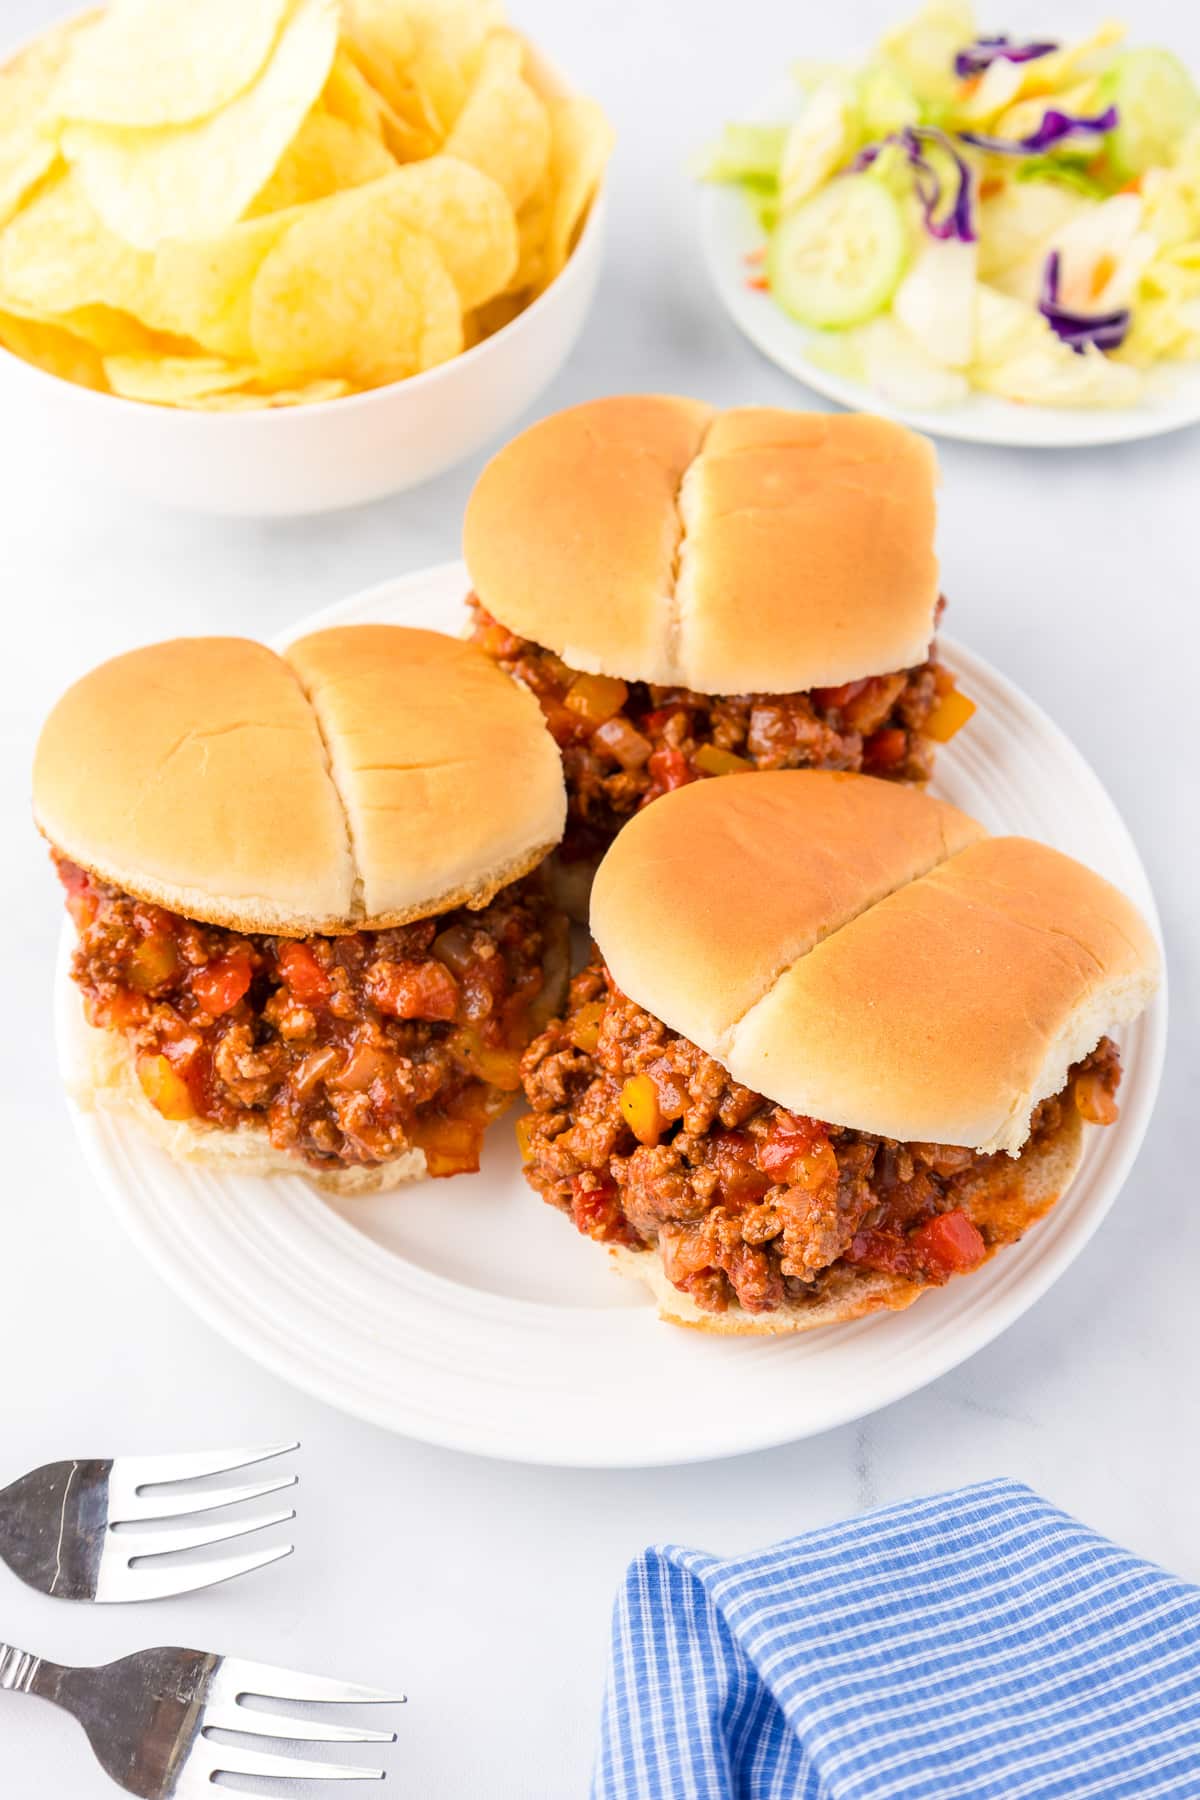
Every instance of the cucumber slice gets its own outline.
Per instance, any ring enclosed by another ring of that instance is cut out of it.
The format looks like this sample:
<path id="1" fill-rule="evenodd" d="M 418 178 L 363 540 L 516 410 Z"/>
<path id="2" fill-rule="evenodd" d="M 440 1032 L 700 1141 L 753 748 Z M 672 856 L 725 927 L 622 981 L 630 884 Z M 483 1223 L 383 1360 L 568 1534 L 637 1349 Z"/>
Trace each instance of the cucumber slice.
<path id="1" fill-rule="evenodd" d="M 868 175 L 839 176 L 809 200 L 781 219 L 769 246 L 767 271 L 771 294 L 799 322 L 815 328 L 846 328 L 866 321 L 885 309 L 899 285 L 907 261 L 908 234 L 901 206 L 884 184 Z"/>
<path id="2" fill-rule="evenodd" d="M 1117 127 L 1107 140 L 1107 154 L 1115 172 L 1125 180 L 1133 179 L 1153 167 L 1171 163 L 1187 131 L 1200 117 L 1200 92 L 1187 69 L 1172 53 L 1156 48 L 1137 48 L 1119 55 L 1103 79 L 1102 92 L 1105 102 L 1115 104 L 1120 115 Z"/>

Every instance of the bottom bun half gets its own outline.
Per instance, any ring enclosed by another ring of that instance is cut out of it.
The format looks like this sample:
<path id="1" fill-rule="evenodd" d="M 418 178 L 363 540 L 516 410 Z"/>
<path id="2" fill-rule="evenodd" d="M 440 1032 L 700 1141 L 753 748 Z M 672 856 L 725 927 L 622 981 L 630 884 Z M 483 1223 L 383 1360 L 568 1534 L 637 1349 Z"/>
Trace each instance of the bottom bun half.
<path id="1" fill-rule="evenodd" d="M 876 1271 L 837 1267 L 817 1285 L 811 1299 L 791 1301 L 771 1312 L 752 1313 L 736 1303 L 720 1314 L 705 1311 L 669 1281 L 656 1248 L 641 1252 L 619 1247 L 609 1250 L 618 1273 L 644 1283 L 652 1292 L 662 1320 L 717 1335 L 780 1336 L 848 1322 L 876 1312 L 904 1310 L 936 1284 Z M 1064 1109 L 1063 1124 L 1017 1159 L 999 1158 L 962 1207 L 989 1240 L 989 1256 L 1016 1241 L 1064 1195 L 1080 1163 L 1083 1146 L 1083 1121 L 1073 1105 Z"/>
<path id="2" fill-rule="evenodd" d="M 331 1170 L 315 1169 L 299 1157 L 274 1147 L 265 1129 L 249 1125 L 230 1130 L 200 1122 L 167 1120 L 148 1101 L 137 1079 L 132 1049 L 120 1034 L 87 1026 L 81 1019 L 78 1062 L 70 1077 L 71 1096 L 84 1112 L 101 1111 L 130 1117 L 155 1143 L 177 1162 L 205 1166 L 225 1174 L 304 1176 L 325 1191 L 343 1196 L 375 1194 L 425 1177 L 427 1168 L 424 1151 L 416 1147 L 382 1165 L 355 1165 Z"/>

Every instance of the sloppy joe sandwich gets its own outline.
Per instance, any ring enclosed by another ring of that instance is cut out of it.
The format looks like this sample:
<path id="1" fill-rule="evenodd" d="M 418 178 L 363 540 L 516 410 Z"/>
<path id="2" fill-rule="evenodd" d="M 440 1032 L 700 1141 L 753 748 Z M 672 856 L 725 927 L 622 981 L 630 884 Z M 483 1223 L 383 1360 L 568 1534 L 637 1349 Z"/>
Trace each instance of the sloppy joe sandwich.
<path id="1" fill-rule="evenodd" d="M 532 871 L 560 837 L 566 812 L 561 765 L 536 704 L 470 645 L 436 633 L 381 625 L 327 630 L 297 641 L 282 655 L 244 638 L 175 639 L 104 663 L 66 692 L 45 724 L 35 756 L 35 820 L 50 844 L 79 938 L 71 968 L 92 1033 L 86 1101 L 131 1107 L 174 1155 L 258 1173 L 302 1170 L 340 1191 L 374 1190 L 423 1175 L 451 1175 L 476 1168 L 484 1128 L 519 1092 L 520 1052 L 562 999 L 567 971 L 566 920 L 549 906 Z"/>
<path id="2" fill-rule="evenodd" d="M 911 1303 L 926 1289 L 977 1267 L 1047 1211 L 1072 1179 L 1085 1126 L 1115 1120 L 1121 1056 L 1106 1030 L 1137 1015 L 1157 984 L 1156 940 L 1131 902 L 1097 875 L 1057 851 L 1018 837 L 992 837 L 960 811 L 917 790 L 853 774 L 811 771 L 687 787 L 627 825 L 600 867 L 591 904 L 597 956 L 572 983 L 567 1009 L 526 1051 L 523 1086 L 534 1111 L 518 1124 L 530 1184 L 653 1289 L 665 1319 L 727 1333 L 789 1333 Z"/>
<path id="3" fill-rule="evenodd" d="M 934 541 L 936 462 L 930 442 L 882 418 L 744 407 L 720 413 L 696 399 L 649 395 L 610 398 L 576 407 L 536 423 L 487 465 L 468 503 L 464 533 L 473 635 L 486 652 L 537 695 L 563 753 L 571 811 L 561 861 L 593 865 L 625 820 L 660 795 L 705 776 L 808 767 L 859 770 L 910 783 L 928 778 L 935 743 L 951 736 L 973 710 L 931 648 L 941 601 Z"/>

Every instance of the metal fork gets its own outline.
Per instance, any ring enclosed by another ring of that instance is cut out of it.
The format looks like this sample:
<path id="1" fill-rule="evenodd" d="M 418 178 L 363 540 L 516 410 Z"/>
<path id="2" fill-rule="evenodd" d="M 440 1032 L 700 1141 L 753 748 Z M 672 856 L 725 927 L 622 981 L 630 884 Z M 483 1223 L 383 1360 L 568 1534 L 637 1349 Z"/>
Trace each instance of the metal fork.
<path id="1" fill-rule="evenodd" d="M 213 1732 L 243 1734 L 283 1741 L 347 1744 L 395 1742 L 395 1734 L 341 1726 L 244 1707 L 247 1696 L 301 1704 L 402 1704 L 405 1697 L 183 1648 L 151 1648 L 102 1667 L 69 1669 L 0 1643 L 0 1690 L 32 1694 L 64 1708 L 82 1725 L 99 1763 L 117 1785 L 145 1800 L 211 1800 L 218 1774 L 292 1781 L 309 1780 L 349 1781 L 386 1779 L 382 1770 L 263 1753 L 212 1740 Z"/>
<path id="2" fill-rule="evenodd" d="M 26 1583 L 46 1595 L 105 1603 L 153 1600 L 196 1591 L 266 1566 L 292 1553 L 293 1544 L 180 1567 L 142 1561 L 204 1548 L 295 1519 L 294 1508 L 225 1523 L 185 1526 L 175 1530 L 118 1531 L 114 1528 L 189 1517 L 261 1498 L 296 1484 L 294 1473 L 258 1482 L 167 1496 L 155 1492 L 161 1485 L 196 1481 L 254 1465 L 299 1448 L 296 1443 L 203 1454 L 54 1463 L 41 1467 L 0 1491 L 0 1558 Z"/>

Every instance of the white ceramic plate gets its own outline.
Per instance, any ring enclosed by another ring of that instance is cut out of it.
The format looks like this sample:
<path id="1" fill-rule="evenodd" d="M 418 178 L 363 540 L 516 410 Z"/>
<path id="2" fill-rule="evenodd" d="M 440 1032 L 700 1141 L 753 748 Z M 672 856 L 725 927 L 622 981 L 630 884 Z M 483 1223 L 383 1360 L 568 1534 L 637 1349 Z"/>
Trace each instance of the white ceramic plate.
<path id="1" fill-rule="evenodd" d="M 1174 363 L 1149 371 L 1144 398 L 1137 405 L 1117 410 L 1055 408 L 1023 405 L 974 391 L 960 404 L 932 410 L 913 409 L 893 403 L 876 388 L 826 371 L 808 355 L 812 334 L 780 308 L 768 293 L 749 288 L 746 254 L 761 246 L 764 235 L 741 191 L 731 186 L 705 185 L 701 197 L 701 232 L 705 257 L 718 295 L 735 323 L 765 356 L 810 388 L 850 409 L 868 410 L 901 420 L 933 436 L 998 445 L 1040 448 L 1100 446 L 1153 436 L 1200 423 L 1200 364 Z M 765 121 L 782 121 L 795 116 L 803 103 L 794 88 L 785 83 L 744 116 Z"/>
<path id="2" fill-rule="evenodd" d="M 610 1274 L 605 1256 L 525 1187 L 509 1125 L 494 1127 L 479 1175 L 413 1186 L 380 1198 L 330 1203 L 302 1178 L 221 1178 L 173 1163 L 129 1125 L 102 1114 L 75 1116 L 91 1167 L 125 1228 L 168 1282 L 213 1328 L 281 1377 L 350 1413 L 402 1433 L 458 1449 L 538 1463 L 591 1466 L 658 1465 L 733 1454 L 801 1438 L 871 1412 L 947 1372 L 1017 1319 L 1072 1262 L 1112 1204 L 1140 1144 L 1158 1086 L 1165 1034 L 1165 996 L 1123 1038 L 1126 1067 L 1119 1124 L 1090 1134 L 1085 1163 L 1067 1197 L 1025 1240 L 973 1275 L 926 1296 L 910 1310 L 788 1340 L 728 1341 L 662 1325 L 639 1287 Z M 1153 918 L 1153 903 L 1139 858 L 1112 803 L 1077 751 L 1031 703 L 979 660 L 949 643 L 945 653 L 980 708 L 970 726 L 939 757 L 938 789 L 991 827 L 1037 835 L 1084 859 L 1124 888 Z M 385 621 L 459 630 L 467 578 L 459 563 L 388 583 L 297 626 L 297 634 L 334 622 Z M 72 935 L 64 932 L 57 996 L 61 1060 L 69 1076 L 86 1029 L 67 971 Z"/>

